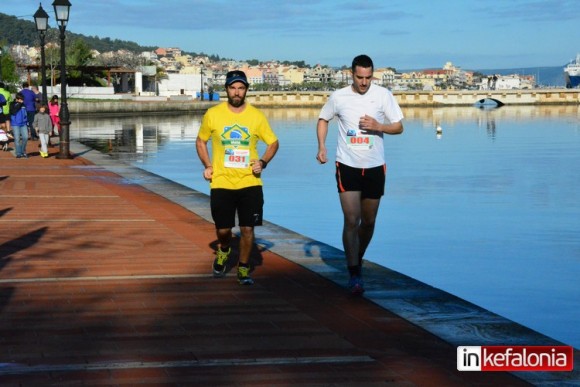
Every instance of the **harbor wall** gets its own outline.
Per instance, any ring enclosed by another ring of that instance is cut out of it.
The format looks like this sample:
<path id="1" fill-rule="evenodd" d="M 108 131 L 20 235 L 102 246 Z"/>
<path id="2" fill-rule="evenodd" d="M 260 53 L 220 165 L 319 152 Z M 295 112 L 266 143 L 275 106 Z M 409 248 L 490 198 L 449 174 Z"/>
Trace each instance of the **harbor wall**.
<path id="1" fill-rule="evenodd" d="M 457 106 L 472 106 L 479 101 L 485 99 L 494 99 L 506 105 L 553 105 L 580 104 L 580 89 L 533 89 L 531 90 L 500 90 L 494 91 L 484 90 L 470 91 L 466 90 L 450 91 L 434 91 L 394 92 L 395 97 L 402 107 L 434 107 Z M 70 115 L 99 114 L 127 114 L 165 112 L 171 111 L 180 112 L 202 112 L 220 102 L 195 100 L 186 96 L 162 97 L 127 96 L 121 99 L 108 100 L 98 99 L 69 99 L 68 104 Z M 258 107 L 283 107 L 287 108 L 320 107 L 327 101 L 330 92 L 317 91 L 311 92 L 250 92 L 247 96 L 247 101 Z M 221 101 L 225 100 L 225 94 L 221 93 Z"/>

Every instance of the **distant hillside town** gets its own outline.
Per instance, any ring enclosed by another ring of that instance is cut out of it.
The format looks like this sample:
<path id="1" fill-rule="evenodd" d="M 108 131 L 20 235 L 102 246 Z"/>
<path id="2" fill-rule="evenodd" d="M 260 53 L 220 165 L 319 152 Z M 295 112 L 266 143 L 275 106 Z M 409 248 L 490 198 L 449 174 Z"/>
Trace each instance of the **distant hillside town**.
<path id="1" fill-rule="evenodd" d="M 243 70 L 247 75 L 253 91 L 334 90 L 350 83 L 351 75 L 349 67 L 338 69 L 319 64 L 310 66 L 272 60 L 267 62 L 249 61 L 220 60 L 204 55 L 190 55 L 177 48 L 163 48 L 137 53 L 126 50 L 99 52 L 90 48 L 77 40 L 71 49 L 76 51 L 71 56 L 77 58 L 84 52 L 84 59 L 71 65 L 67 58 L 67 68 L 74 69 L 75 74 L 67 78 L 77 87 L 76 94 L 97 94 L 94 89 L 98 87 L 111 88 L 110 92 L 104 94 L 129 94 L 147 96 L 170 96 L 181 95 L 193 98 L 211 97 L 222 90 L 226 73 L 231 70 Z M 448 61 L 442 68 L 399 72 L 390 67 L 375 68 L 372 82 L 395 91 L 426 90 L 476 90 L 531 89 L 537 85 L 534 75 L 486 75 L 472 71 L 466 71 Z M 20 80 L 40 86 L 40 48 L 26 45 L 11 45 L 1 55 L 11 55 L 15 63 Z M 51 43 L 46 46 L 46 66 L 48 85 L 53 90 L 59 83 L 59 52 L 57 44 Z"/>

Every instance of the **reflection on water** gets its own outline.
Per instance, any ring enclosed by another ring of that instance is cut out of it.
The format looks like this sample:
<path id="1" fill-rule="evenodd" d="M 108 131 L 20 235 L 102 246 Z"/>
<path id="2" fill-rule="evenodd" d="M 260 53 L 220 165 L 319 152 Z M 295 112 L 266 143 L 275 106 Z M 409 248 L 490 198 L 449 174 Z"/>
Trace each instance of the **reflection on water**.
<path id="1" fill-rule="evenodd" d="M 71 139 L 81 139 L 103 152 L 124 154 L 124 158 L 146 157 L 148 153 L 156 153 L 159 145 L 174 140 L 185 140 L 195 137 L 201 121 L 201 115 L 196 114 L 188 115 L 181 114 L 168 116 L 154 115 L 114 117 L 110 118 L 97 117 L 73 119 L 71 125 Z M 533 122 L 539 119 L 555 118 L 559 120 L 568 120 L 577 122 L 580 115 L 580 106 L 571 105 L 553 106 L 527 106 L 505 106 L 501 108 L 488 110 L 483 109 L 460 107 L 426 108 L 404 108 L 405 122 L 412 122 L 430 130 L 439 126 L 443 128 L 438 138 L 444 138 L 446 128 L 469 123 L 473 123 L 486 129 L 490 137 L 495 137 L 497 121 Z M 297 109 L 263 109 L 271 121 L 283 121 L 283 127 L 290 125 L 315 125 L 320 109 L 303 108 Z"/>
<path id="2" fill-rule="evenodd" d="M 144 160 L 149 156 L 156 154 L 162 145 L 171 141 L 191 140 L 196 135 L 201 123 L 201 116 L 187 115 L 172 115 L 168 117 L 146 115 L 144 116 L 105 118 L 100 117 L 78 118 L 71 120 L 70 138 L 79 140 L 92 147 L 102 152 L 112 154 L 122 160 Z"/>
<path id="3" fill-rule="evenodd" d="M 388 163 L 387 192 L 380 209 L 375 234 L 366 258 L 459 296 L 562 341 L 580 348 L 579 311 L 580 287 L 576 285 L 580 269 L 580 106 L 507 106 L 492 110 L 462 107 L 434 108 L 405 108 L 405 133 L 400 136 L 387 136 L 384 152 Z M 265 219 L 341 249 L 342 216 L 337 196 L 332 162 L 320 166 L 315 160 L 317 148 L 315 130 L 319 109 L 266 109 L 266 113 L 280 140 L 280 151 L 265 173 Z M 201 176 L 202 168 L 195 152 L 195 140 L 202 116 L 192 114 L 102 118 L 76 118 L 71 125 L 71 139 L 78 139 L 115 157 L 205 193 L 209 193 L 208 185 Z M 327 142 L 330 159 L 334 158 L 336 122 L 332 120 Z"/>

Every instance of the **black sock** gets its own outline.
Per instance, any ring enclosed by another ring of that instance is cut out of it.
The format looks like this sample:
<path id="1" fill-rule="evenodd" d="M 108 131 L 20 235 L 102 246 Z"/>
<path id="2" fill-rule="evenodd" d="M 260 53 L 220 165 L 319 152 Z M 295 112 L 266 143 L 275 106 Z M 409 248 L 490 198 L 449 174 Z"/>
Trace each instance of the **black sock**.
<path id="1" fill-rule="evenodd" d="M 354 276 L 360 276 L 361 272 L 361 267 L 360 265 L 356 265 L 354 266 L 348 266 L 348 270 L 351 277 Z"/>
<path id="2" fill-rule="evenodd" d="M 248 268 L 250 267 L 249 263 L 241 263 L 241 261 L 238 265 L 239 267 L 243 267 Z"/>

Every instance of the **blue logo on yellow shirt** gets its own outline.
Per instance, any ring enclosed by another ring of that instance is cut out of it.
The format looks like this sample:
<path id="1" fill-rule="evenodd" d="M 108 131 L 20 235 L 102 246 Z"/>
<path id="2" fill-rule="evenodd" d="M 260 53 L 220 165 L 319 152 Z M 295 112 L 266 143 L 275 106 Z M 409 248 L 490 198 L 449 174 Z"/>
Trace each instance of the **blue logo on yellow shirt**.
<path id="1" fill-rule="evenodd" d="M 248 128 L 242 126 L 236 124 L 224 128 L 224 131 L 221 136 L 222 138 L 222 144 L 225 146 L 232 146 L 236 147 L 241 146 L 249 146 L 249 140 L 251 136 Z"/>

